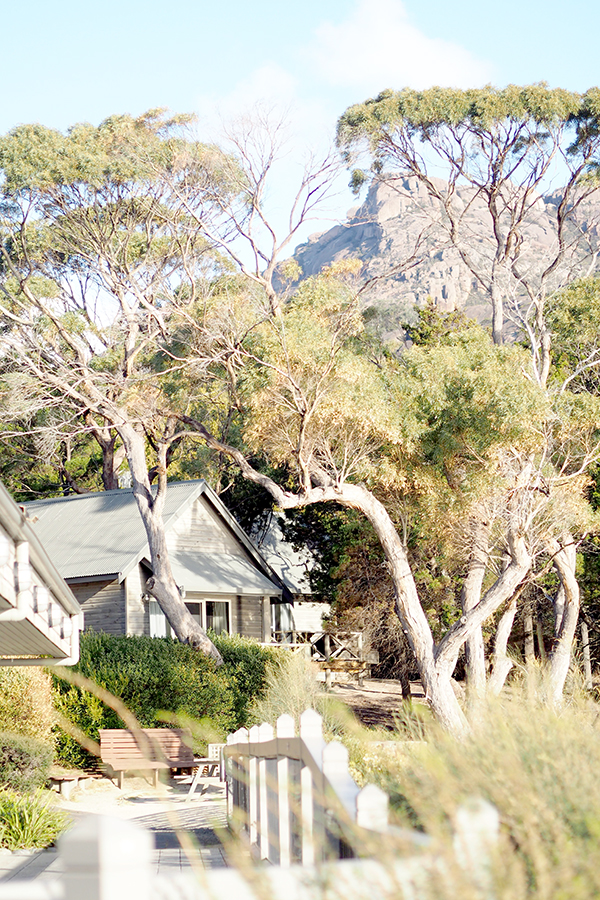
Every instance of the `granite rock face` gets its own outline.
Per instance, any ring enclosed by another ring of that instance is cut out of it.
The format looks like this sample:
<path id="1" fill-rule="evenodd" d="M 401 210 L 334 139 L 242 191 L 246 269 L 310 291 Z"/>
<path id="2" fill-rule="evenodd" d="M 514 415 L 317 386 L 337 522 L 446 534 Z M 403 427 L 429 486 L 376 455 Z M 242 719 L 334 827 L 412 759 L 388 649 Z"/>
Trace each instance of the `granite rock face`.
<path id="1" fill-rule="evenodd" d="M 362 296 L 364 306 L 378 309 L 382 334 L 392 341 L 401 335 L 400 322 L 410 318 L 414 305 L 423 305 L 430 296 L 443 312 L 460 308 L 486 326 L 491 320 L 491 306 L 485 290 L 461 256 L 461 250 L 469 253 L 477 268 L 489 272 L 493 259 L 492 220 L 484 201 L 467 186 L 458 188 L 451 200 L 460 216 L 460 247 L 453 246 L 449 238 L 448 223 L 440 204 L 416 178 L 399 178 L 374 184 L 360 207 L 349 211 L 346 222 L 311 238 L 296 249 L 295 256 L 305 276 L 317 274 L 325 265 L 345 258 L 358 257 L 364 264 L 362 276 L 371 283 Z M 521 269 L 536 278 L 550 262 L 556 250 L 556 215 L 558 193 L 534 197 L 522 235 Z M 585 202 L 569 226 L 573 245 L 550 287 L 558 287 L 575 277 L 586 274 L 595 264 L 592 255 L 599 245 L 600 194 Z M 507 301 L 513 299 L 518 289 L 513 278 L 506 276 Z M 432 179 L 442 193 L 448 188 L 442 180 Z"/>

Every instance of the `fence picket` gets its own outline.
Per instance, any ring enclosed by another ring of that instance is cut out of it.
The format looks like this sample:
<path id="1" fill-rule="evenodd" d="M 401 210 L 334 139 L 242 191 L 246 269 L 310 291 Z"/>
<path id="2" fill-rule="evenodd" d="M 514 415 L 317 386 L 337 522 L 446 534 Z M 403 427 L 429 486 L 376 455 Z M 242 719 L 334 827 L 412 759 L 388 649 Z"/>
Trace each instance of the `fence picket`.
<path id="1" fill-rule="evenodd" d="M 378 832 L 385 832 L 388 827 L 388 813 L 389 799 L 387 794 L 375 785 L 370 784 L 364 787 L 356 796 L 356 822 L 358 826 L 367 829 Z"/>

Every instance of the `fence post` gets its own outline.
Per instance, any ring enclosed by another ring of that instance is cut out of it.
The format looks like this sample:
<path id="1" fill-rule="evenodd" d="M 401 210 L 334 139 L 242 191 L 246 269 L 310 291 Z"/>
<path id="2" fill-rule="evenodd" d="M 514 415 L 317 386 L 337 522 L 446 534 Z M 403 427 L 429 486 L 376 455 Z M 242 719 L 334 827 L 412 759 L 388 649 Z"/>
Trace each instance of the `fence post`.
<path id="1" fill-rule="evenodd" d="M 324 841 L 324 810 L 318 799 L 323 793 L 323 778 L 320 779 L 320 784 L 315 784 L 311 770 L 304 762 L 301 769 L 301 794 L 300 807 L 302 827 L 302 837 L 301 856 L 303 865 L 313 865 L 317 862 L 318 850 L 322 850 Z M 313 710 L 308 709 L 300 717 L 300 735 L 303 744 L 318 766 L 322 769 L 322 755 L 325 744 L 322 733 L 322 717 Z"/>
<path id="2" fill-rule="evenodd" d="M 268 783 L 267 760 L 264 756 L 260 756 L 258 763 L 258 802 L 259 812 L 258 821 L 259 839 L 260 859 L 269 859 L 269 827 L 268 804 Z M 273 739 L 273 729 L 271 725 L 264 723 L 258 729 L 258 737 L 260 742 L 264 742 Z"/>
<path id="3" fill-rule="evenodd" d="M 324 640 L 324 652 L 326 662 L 325 671 L 325 683 L 328 690 L 332 685 L 332 674 L 329 661 L 330 661 L 331 651 L 331 639 L 329 633 L 325 633 Z"/>
<path id="4" fill-rule="evenodd" d="M 322 754 L 322 768 L 323 774 L 335 792 L 353 821 L 356 813 L 356 799 L 359 789 L 350 774 L 348 767 L 348 749 L 338 741 L 332 741 L 324 747 Z"/>
<path id="5" fill-rule="evenodd" d="M 60 854 L 65 866 L 64 882 L 65 888 L 64 900 L 130 900 L 134 897 L 146 898 L 151 896 L 153 837 L 146 829 L 127 821 L 103 816 L 88 816 L 71 829 L 60 840 Z"/>
<path id="6" fill-rule="evenodd" d="M 248 789 L 249 793 L 248 797 L 249 813 L 249 838 L 251 846 L 256 845 L 258 840 L 259 795 L 258 764 L 256 756 L 250 754 L 248 761 Z M 253 725 L 249 731 L 249 743 L 257 743 L 260 739 L 259 725 Z"/>
<path id="7" fill-rule="evenodd" d="M 476 885 L 484 891 L 491 887 L 491 857 L 498 842 L 499 834 L 499 814 L 496 808 L 483 798 L 472 797 L 458 808 L 455 818 L 454 848 L 457 861 L 464 870 L 471 874 Z"/>
<path id="8" fill-rule="evenodd" d="M 291 716 L 284 714 L 278 718 L 276 725 L 276 732 L 278 741 L 277 776 L 278 811 L 279 833 L 279 865 L 287 868 L 291 862 L 291 841 L 290 788 L 289 779 L 290 773 L 287 752 L 280 754 L 279 741 L 286 742 L 287 739 L 295 737 L 295 725 L 294 720 Z M 287 751 L 287 747 L 283 747 L 282 750 Z"/>

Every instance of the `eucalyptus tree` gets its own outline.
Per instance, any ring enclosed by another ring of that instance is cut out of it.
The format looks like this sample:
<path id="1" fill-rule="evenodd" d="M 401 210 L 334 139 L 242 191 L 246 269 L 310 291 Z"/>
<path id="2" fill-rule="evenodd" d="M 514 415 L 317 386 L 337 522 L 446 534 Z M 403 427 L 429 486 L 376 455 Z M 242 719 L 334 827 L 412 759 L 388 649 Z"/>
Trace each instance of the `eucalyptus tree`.
<path id="1" fill-rule="evenodd" d="M 213 295 L 189 335 L 191 356 L 204 363 L 207 378 L 222 377 L 221 360 L 227 356 L 243 418 L 238 445 L 221 442 L 192 411 L 178 416 L 181 422 L 216 451 L 231 456 L 244 477 L 265 488 L 283 511 L 329 501 L 359 511 L 369 520 L 384 551 L 394 587 L 397 614 L 408 637 L 432 708 L 444 725 L 458 734 L 467 726 L 451 685 L 459 650 L 473 632 L 511 598 L 531 570 L 533 550 L 529 537 L 535 529 L 555 535 L 551 521 L 541 525 L 549 500 L 540 489 L 540 434 L 549 415 L 547 399 L 537 384 L 521 374 L 528 358 L 525 350 L 515 347 L 494 348 L 480 328 L 458 336 L 455 345 L 427 351 L 416 348 L 398 360 L 384 355 L 375 364 L 361 346 L 362 318 L 358 306 L 355 262 L 345 261 L 306 281 L 273 311 L 263 292 L 249 286 L 241 295 Z M 501 534 L 502 558 L 487 580 L 480 601 L 464 611 L 436 642 L 416 585 L 403 536 L 388 505 L 390 496 L 409 492 L 414 484 L 439 520 L 450 495 L 444 469 L 461 482 L 461 498 L 455 491 L 454 508 L 442 516 L 456 547 L 460 547 L 463 515 L 485 500 L 495 511 L 494 529 Z M 250 460 L 254 452 L 291 474 L 281 481 L 255 468 Z"/>
<path id="2" fill-rule="evenodd" d="M 16 409 L 16 416 L 52 408 L 62 411 L 63 430 L 94 436 L 103 450 L 105 486 L 112 488 L 122 456 L 126 456 L 132 478 L 133 491 L 147 533 L 154 576 L 148 586 L 180 640 L 189 642 L 218 659 L 219 653 L 189 613 L 180 596 L 169 565 L 162 514 L 166 490 L 168 453 L 177 441 L 174 419 L 160 413 L 161 379 L 181 368 L 181 362 L 165 352 L 157 365 L 157 348 L 168 340 L 172 313 L 195 303 L 204 282 L 221 268 L 217 255 L 208 246 L 200 226 L 219 211 L 219 203 L 237 190 L 229 184 L 230 161 L 215 147 L 202 145 L 185 134 L 186 119 L 170 119 L 156 110 L 136 119 L 126 116 L 111 117 L 97 127 L 77 125 L 67 135 L 35 125 L 20 126 L 0 140 L 0 165 L 3 174 L 1 224 L 0 306 L 5 413 Z M 153 461 L 146 435 L 156 433 Z M 157 485 L 153 491 L 149 470 L 153 464 Z"/>
<path id="3" fill-rule="evenodd" d="M 402 193 L 404 178 L 416 178 L 435 204 L 438 246 L 453 246 L 491 304 L 494 342 L 503 343 L 507 315 L 528 337 L 533 351 L 535 375 L 544 386 L 550 369 L 550 332 L 544 315 L 547 297 L 577 276 L 593 270 L 598 255 L 597 232 L 590 201 L 598 190 L 597 167 L 600 160 L 600 89 L 592 88 L 583 95 L 541 84 L 522 87 L 515 86 L 461 90 L 435 87 L 421 92 L 409 89 L 383 91 L 376 97 L 349 107 L 338 121 L 337 142 L 353 172 L 353 184 L 357 189 L 368 179 L 383 180 Z M 480 207 L 484 212 L 484 230 L 473 231 L 470 213 Z M 551 234 L 542 234 L 547 250 L 540 255 L 538 241 L 548 222 Z"/>
<path id="4" fill-rule="evenodd" d="M 211 292 L 223 297 L 237 292 L 236 277 L 253 284 L 265 299 L 266 309 L 272 313 L 282 299 L 272 286 L 278 258 L 326 191 L 332 160 L 306 167 L 289 218 L 289 233 L 278 241 L 263 212 L 265 181 L 278 146 L 278 128 L 263 120 L 258 135 L 245 127 L 232 140 L 230 153 L 191 138 L 191 117 L 169 117 L 160 109 L 136 118 L 115 115 L 96 127 L 82 123 L 65 134 L 36 125 L 19 126 L 0 140 L 0 167 L 3 175 L 1 219 L 0 315 L 3 332 L 3 390 L 5 418 L 31 417 L 43 409 L 61 409 L 64 430 L 94 437 L 102 451 L 104 487 L 113 488 L 124 456 L 131 472 L 133 492 L 147 532 L 154 575 L 147 585 L 178 636 L 218 658 L 218 652 L 188 612 L 180 596 L 169 565 L 162 515 L 170 456 L 184 438 L 177 416 L 199 378 L 204 390 L 193 409 L 201 408 L 209 426 L 226 439 L 237 398 L 231 394 L 231 355 L 210 359 L 222 378 L 203 379 L 204 361 L 191 359 L 186 342 L 190 327 L 204 320 L 203 306 L 211 304 Z M 232 329 L 225 316 L 217 325 L 228 335 Z M 239 249 L 244 241 L 250 249 L 250 263 Z M 43 430 L 33 425 L 31 433 L 39 437 Z"/>

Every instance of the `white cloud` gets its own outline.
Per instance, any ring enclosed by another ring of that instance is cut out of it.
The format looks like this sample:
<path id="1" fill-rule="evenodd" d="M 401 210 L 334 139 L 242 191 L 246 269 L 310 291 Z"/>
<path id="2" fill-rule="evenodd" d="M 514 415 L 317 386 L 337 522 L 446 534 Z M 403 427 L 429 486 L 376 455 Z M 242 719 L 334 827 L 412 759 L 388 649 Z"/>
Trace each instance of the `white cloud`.
<path id="1" fill-rule="evenodd" d="M 198 105 L 200 115 L 211 121 L 216 120 L 227 121 L 246 113 L 258 103 L 281 107 L 289 106 L 296 94 L 298 84 L 291 74 L 274 62 L 265 62 L 246 77 L 238 82 L 229 93 L 218 96 L 204 95 L 199 98 Z"/>
<path id="2" fill-rule="evenodd" d="M 430 38 L 411 24 L 403 4 L 400 0 L 358 0 L 356 7 L 347 20 L 339 24 L 323 23 L 316 30 L 314 39 L 305 51 L 319 75 L 333 86 L 358 88 L 367 92 L 376 92 L 389 87 L 396 89 L 406 86 L 423 88 L 435 85 L 460 87 L 469 87 L 485 84 L 493 75 L 491 64 L 475 57 L 461 46 L 441 39 Z"/>

